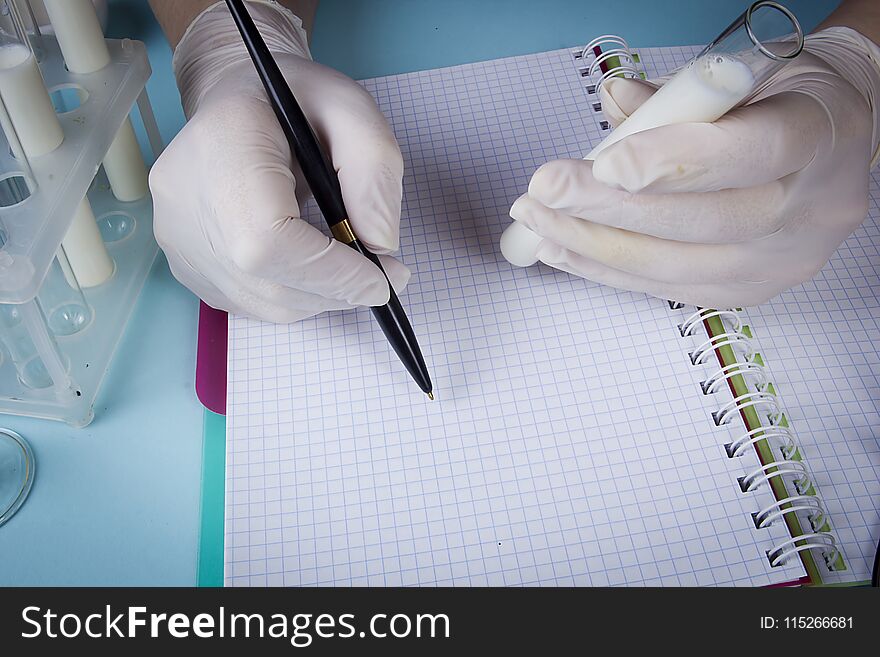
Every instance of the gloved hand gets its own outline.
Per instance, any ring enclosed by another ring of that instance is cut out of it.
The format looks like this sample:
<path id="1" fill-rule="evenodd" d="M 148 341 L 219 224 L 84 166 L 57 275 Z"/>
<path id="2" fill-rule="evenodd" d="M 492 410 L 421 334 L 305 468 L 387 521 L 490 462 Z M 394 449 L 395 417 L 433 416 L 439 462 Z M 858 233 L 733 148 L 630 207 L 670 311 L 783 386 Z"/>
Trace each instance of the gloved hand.
<path id="1" fill-rule="evenodd" d="M 561 160 L 545 163 L 533 176 L 527 192 L 514 203 L 509 214 L 543 238 L 537 249 L 538 259 L 551 266 L 604 284 L 701 306 L 732 307 L 760 304 L 784 290 L 811 278 L 867 214 L 869 169 L 880 138 L 877 101 L 880 96 L 880 49 L 866 38 L 849 28 L 830 28 L 807 38 L 804 52 L 761 87 L 748 104 L 730 112 L 715 123 L 695 123 L 666 126 L 629 136 L 600 153 L 595 161 Z M 658 85 L 614 78 L 602 87 L 602 105 L 607 118 L 617 126 L 656 90 Z"/>
<path id="2" fill-rule="evenodd" d="M 388 283 L 380 270 L 362 255 L 299 218 L 308 190 L 225 3 L 217 3 L 194 20 L 175 51 L 174 68 L 188 122 L 155 164 L 150 175 L 156 237 L 176 278 L 212 307 L 273 322 L 292 322 L 326 310 L 386 304 L 389 296 Z M 300 19 L 276 3 L 248 2 L 248 9 L 338 172 L 349 219 L 358 237 L 375 252 L 386 254 L 397 249 L 402 185 L 402 158 L 393 133 L 370 95 L 352 79 L 311 61 Z M 380 256 L 394 288 L 401 289 L 410 277 L 407 268 L 392 257 Z"/>

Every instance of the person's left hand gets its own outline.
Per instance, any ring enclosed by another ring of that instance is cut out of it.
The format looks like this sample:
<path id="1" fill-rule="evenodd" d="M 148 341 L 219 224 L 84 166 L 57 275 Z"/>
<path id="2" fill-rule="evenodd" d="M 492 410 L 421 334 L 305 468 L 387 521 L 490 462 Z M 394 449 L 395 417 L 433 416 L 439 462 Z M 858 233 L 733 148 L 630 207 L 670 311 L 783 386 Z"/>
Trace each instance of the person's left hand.
<path id="1" fill-rule="evenodd" d="M 874 145 L 872 109 L 857 88 L 840 73 L 841 38 L 846 46 L 854 32 L 831 30 L 810 37 L 809 49 L 777 74 L 748 105 L 733 110 L 714 123 L 688 123 L 662 127 L 631 135 L 601 152 L 595 161 L 561 160 L 546 163 L 533 176 L 527 192 L 513 204 L 509 215 L 542 237 L 536 257 L 550 266 L 608 285 L 711 308 L 756 305 L 812 277 L 867 214 L 869 167 Z M 657 86 L 630 80 L 616 80 L 604 86 L 602 100 L 607 118 L 617 125 L 653 94 Z M 843 51 L 854 66 L 865 53 L 854 47 Z M 834 68 L 822 56 L 829 38 L 834 46 Z"/>

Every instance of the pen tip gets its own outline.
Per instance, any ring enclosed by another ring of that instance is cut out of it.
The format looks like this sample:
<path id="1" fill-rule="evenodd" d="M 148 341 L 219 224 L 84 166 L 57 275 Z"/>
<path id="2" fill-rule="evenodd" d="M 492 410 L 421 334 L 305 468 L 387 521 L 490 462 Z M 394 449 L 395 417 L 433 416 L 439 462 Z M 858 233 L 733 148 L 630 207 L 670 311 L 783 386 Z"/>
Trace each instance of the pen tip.
<path id="1" fill-rule="evenodd" d="M 432 402 L 435 398 L 433 392 L 428 392 L 427 395 L 428 397 Z"/>

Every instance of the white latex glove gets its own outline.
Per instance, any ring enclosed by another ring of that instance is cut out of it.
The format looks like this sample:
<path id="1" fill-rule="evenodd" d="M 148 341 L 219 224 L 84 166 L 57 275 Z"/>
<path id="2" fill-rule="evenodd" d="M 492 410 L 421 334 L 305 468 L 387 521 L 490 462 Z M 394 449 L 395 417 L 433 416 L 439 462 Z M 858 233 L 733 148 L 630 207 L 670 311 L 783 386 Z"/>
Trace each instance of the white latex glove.
<path id="1" fill-rule="evenodd" d="M 830 28 L 807 38 L 804 52 L 761 88 L 748 104 L 732 111 L 714 123 L 694 123 L 660 127 L 630 136 L 602 151 L 595 161 L 573 160 L 550 161 L 536 171 L 525 194 L 514 203 L 509 214 L 542 237 L 536 256 L 547 265 L 608 285 L 707 307 L 733 307 L 759 304 L 790 287 L 810 279 L 867 214 L 869 169 L 879 142 L 877 98 L 880 94 L 880 51 L 870 40 L 848 28 Z M 617 126 L 658 88 L 654 84 L 614 79 L 603 85 L 602 105 L 607 118 Z"/>
<path id="2" fill-rule="evenodd" d="M 217 3 L 195 19 L 175 51 L 174 68 L 188 122 L 158 160 L 150 174 L 156 237 L 176 278 L 213 307 L 274 322 L 291 322 L 328 310 L 385 304 L 390 296 L 387 281 L 378 267 L 349 247 L 300 219 L 300 205 L 307 197 L 308 190 L 225 3 Z M 386 254 L 397 249 L 402 185 L 403 160 L 393 133 L 370 95 L 352 79 L 311 61 L 300 19 L 276 3 L 248 2 L 248 9 L 336 168 L 351 224 L 359 238 L 375 252 Z M 380 256 L 394 288 L 401 289 L 410 277 L 406 267 L 391 257 Z"/>

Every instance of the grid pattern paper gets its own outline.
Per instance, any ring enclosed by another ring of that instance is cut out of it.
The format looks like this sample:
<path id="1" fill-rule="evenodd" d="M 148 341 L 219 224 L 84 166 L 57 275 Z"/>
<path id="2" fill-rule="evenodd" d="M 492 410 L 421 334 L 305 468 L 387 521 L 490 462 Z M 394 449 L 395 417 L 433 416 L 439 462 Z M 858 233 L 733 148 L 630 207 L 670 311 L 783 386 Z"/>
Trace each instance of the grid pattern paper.
<path id="1" fill-rule="evenodd" d="M 704 368 L 691 366 L 686 354 L 700 339 L 680 336 L 675 324 L 683 319 L 663 301 L 602 286 L 541 266 L 521 270 L 506 263 L 496 247 L 511 205 L 538 166 L 551 158 L 579 157 L 601 138 L 601 128 L 571 49 L 365 81 L 398 136 L 406 164 L 400 256 L 415 272 L 401 298 L 417 333 L 436 386 L 437 401 L 430 403 L 411 381 L 366 310 L 329 313 L 286 327 L 235 317 L 230 319 L 225 552 L 226 585 L 764 585 L 804 576 L 799 560 L 771 569 L 765 552 L 788 537 L 781 522 L 758 531 L 749 515 L 773 501 L 766 489 L 742 494 L 735 479 L 759 466 L 754 453 L 729 459 L 722 446 L 737 435 L 737 426 L 714 427 L 710 415 L 720 400 L 699 393 Z M 670 48 L 670 60 L 686 58 L 688 51 Z"/>
<path id="2" fill-rule="evenodd" d="M 871 176 L 869 217 L 839 248 L 824 269 L 809 282 L 785 292 L 767 304 L 740 313 L 746 323 L 750 324 L 758 350 L 762 355 L 817 490 L 848 568 L 844 571 L 821 570 L 824 583 L 862 582 L 869 580 L 880 535 L 880 174 L 876 170 Z M 648 78 L 664 74 L 689 60 L 697 52 L 692 47 L 639 50 Z"/>
<path id="3" fill-rule="evenodd" d="M 863 225 L 848 238 L 823 269 L 811 281 L 785 292 L 765 306 L 749 309 L 743 314 L 751 324 L 803 453 L 847 563 L 847 570 L 822 575 L 826 582 L 869 581 L 880 534 L 880 207 L 880 176 L 874 172 L 870 192 L 870 215 Z"/>

